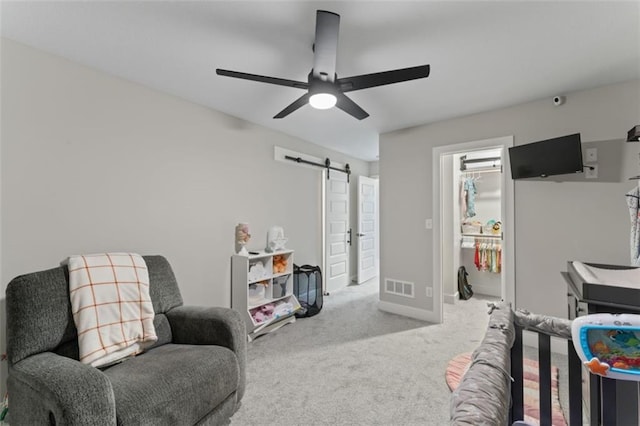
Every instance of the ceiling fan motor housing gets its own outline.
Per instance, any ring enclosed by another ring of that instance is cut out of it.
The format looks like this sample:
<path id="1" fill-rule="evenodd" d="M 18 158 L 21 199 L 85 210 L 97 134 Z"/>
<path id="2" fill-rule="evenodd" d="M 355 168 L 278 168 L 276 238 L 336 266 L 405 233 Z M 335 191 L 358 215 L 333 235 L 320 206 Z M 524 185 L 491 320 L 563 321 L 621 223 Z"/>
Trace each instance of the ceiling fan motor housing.
<path id="1" fill-rule="evenodd" d="M 331 94 L 337 96 L 339 91 L 334 83 L 329 81 L 324 81 L 310 77 L 309 82 L 309 94 L 312 95 L 320 93 L 324 93 Z"/>

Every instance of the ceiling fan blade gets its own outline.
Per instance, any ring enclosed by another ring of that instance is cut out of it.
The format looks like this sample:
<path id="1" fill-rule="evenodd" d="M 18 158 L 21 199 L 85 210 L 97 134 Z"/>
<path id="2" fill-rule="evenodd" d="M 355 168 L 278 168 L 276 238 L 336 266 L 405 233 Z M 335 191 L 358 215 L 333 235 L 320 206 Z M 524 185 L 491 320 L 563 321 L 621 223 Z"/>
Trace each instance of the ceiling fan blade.
<path id="1" fill-rule="evenodd" d="M 336 106 L 359 120 L 366 118 L 370 115 L 365 111 L 352 100 L 345 95 L 341 93 L 337 95 L 337 99 Z"/>
<path id="2" fill-rule="evenodd" d="M 246 73 L 240 72 L 221 69 L 217 68 L 216 72 L 218 75 L 231 77 L 278 85 L 291 87 L 303 89 L 309 89 L 309 83 L 285 79 L 278 78 Z"/>
<path id="3" fill-rule="evenodd" d="M 313 76 L 324 81 L 329 81 L 333 82 L 335 78 L 337 50 L 340 18 L 340 15 L 328 11 L 318 10 L 316 17 L 316 28 L 314 48 Z"/>
<path id="4" fill-rule="evenodd" d="M 423 65 L 412 67 L 382 72 L 342 78 L 338 79 L 336 83 L 342 92 L 346 92 L 395 83 L 428 77 L 430 72 L 430 65 Z"/>
<path id="5" fill-rule="evenodd" d="M 306 93 L 285 108 L 275 116 L 272 118 L 277 119 L 283 118 L 296 110 L 307 104 L 310 96 L 310 94 Z"/>

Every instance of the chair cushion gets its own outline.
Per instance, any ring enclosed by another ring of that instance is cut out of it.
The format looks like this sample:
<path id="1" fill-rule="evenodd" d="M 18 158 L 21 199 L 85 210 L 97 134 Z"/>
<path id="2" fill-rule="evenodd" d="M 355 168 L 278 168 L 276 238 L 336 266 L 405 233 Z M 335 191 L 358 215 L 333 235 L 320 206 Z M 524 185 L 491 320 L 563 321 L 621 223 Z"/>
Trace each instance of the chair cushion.
<path id="1" fill-rule="evenodd" d="M 111 382 L 114 392 L 118 425 L 194 425 L 237 389 L 239 373 L 237 358 L 233 352 L 225 347 L 201 345 L 164 344 L 136 357 L 115 365 L 104 370 Z"/>

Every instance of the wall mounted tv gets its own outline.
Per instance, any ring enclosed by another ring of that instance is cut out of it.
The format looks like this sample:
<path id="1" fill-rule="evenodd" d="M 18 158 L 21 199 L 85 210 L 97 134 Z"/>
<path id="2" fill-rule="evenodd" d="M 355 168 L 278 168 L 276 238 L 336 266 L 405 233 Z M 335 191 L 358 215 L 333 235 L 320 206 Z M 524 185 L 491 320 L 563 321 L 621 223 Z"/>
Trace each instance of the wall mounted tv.
<path id="1" fill-rule="evenodd" d="M 569 135 L 541 141 L 515 146 L 509 148 L 509 154 L 512 178 L 517 179 L 540 177 L 572 173 L 579 173 L 583 172 L 583 165 L 580 133 Z"/>

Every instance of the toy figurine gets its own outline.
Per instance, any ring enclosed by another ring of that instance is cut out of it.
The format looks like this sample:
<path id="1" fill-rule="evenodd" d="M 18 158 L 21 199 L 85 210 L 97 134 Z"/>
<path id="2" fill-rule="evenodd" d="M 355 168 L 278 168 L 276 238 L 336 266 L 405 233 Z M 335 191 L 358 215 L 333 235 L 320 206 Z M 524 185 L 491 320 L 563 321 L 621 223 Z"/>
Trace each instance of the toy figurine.
<path id="1" fill-rule="evenodd" d="M 239 223 L 236 227 L 235 231 L 236 243 L 236 253 L 238 254 L 247 256 L 248 252 L 245 247 L 249 241 L 251 236 L 249 232 L 249 225 L 246 223 Z"/>

